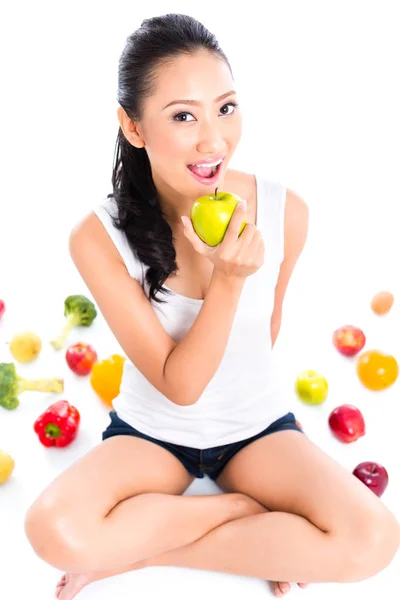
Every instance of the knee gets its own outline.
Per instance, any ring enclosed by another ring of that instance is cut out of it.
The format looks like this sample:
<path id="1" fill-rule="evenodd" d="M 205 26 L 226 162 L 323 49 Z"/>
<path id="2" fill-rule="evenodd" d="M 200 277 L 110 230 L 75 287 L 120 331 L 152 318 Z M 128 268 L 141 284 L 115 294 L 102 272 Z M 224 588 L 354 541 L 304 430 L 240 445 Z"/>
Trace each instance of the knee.
<path id="1" fill-rule="evenodd" d="M 77 528 L 71 516 L 58 505 L 39 499 L 30 507 L 25 516 L 24 525 L 25 534 L 35 553 L 43 560 L 59 570 L 78 572 L 84 570 L 87 553 L 82 532 L 77 533 Z"/>
<path id="2" fill-rule="evenodd" d="M 375 575 L 390 565 L 400 547 L 400 524 L 391 512 L 390 513 L 382 504 L 383 510 L 377 510 L 375 514 L 365 514 L 363 523 L 359 524 L 347 538 L 345 557 L 344 574 L 343 582 L 354 582 L 364 580 Z"/>

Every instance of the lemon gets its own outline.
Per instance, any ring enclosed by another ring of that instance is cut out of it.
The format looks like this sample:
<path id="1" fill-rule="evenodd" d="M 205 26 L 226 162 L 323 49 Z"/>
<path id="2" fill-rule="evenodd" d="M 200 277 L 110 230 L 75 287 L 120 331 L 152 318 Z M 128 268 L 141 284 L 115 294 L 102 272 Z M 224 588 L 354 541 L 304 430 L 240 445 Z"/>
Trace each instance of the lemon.
<path id="1" fill-rule="evenodd" d="M 34 333 L 29 331 L 25 331 L 14 335 L 10 343 L 10 351 L 13 356 L 18 362 L 25 363 L 31 362 L 37 358 L 40 353 L 42 346 L 42 342 L 39 336 Z"/>
<path id="2" fill-rule="evenodd" d="M 12 457 L 5 452 L 0 449 L 0 485 L 6 482 L 10 477 L 14 469 L 15 463 Z"/>

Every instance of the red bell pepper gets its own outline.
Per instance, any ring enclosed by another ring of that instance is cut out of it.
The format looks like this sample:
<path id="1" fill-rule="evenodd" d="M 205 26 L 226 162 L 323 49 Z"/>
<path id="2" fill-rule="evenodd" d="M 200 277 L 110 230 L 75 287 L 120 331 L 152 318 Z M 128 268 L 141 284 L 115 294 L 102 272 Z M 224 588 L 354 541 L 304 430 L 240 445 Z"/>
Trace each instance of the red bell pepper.
<path id="1" fill-rule="evenodd" d="M 75 439 L 78 432 L 80 421 L 80 412 L 66 400 L 61 400 L 50 405 L 44 413 L 38 417 L 34 424 L 34 431 L 38 434 L 40 442 L 47 447 L 55 446 L 58 447 L 64 447 L 68 445 Z"/>

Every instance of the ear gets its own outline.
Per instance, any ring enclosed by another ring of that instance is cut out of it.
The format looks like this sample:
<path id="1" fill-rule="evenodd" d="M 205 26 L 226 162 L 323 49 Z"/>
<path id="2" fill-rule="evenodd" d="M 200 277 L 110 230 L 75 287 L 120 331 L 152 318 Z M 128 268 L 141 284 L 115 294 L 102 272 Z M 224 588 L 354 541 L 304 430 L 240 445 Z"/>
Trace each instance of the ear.
<path id="1" fill-rule="evenodd" d="M 133 145 L 138 148 L 143 148 L 145 145 L 144 139 L 137 122 L 133 121 L 127 114 L 123 107 L 119 106 L 117 113 L 118 119 L 122 130 L 127 140 Z"/>

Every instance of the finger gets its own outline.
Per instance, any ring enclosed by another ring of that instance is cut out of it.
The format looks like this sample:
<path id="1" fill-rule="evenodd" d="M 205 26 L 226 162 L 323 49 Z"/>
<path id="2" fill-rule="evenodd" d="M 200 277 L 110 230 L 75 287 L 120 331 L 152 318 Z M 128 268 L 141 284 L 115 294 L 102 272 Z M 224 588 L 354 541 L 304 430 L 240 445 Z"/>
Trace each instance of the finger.
<path id="1" fill-rule="evenodd" d="M 256 236 L 253 242 L 248 249 L 248 253 L 253 259 L 256 264 L 261 266 L 264 262 L 265 245 L 263 240 L 261 236 Z"/>
<path id="2" fill-rule="evenodd" d="M 182 222 L 184 226 L 184 233 L 185 237 L 189 240 L 196 251 L 202 254 L 207 253 L 210 247 L 202 241 L 194 229 L 191 219 L 187 217 L 181 217 Z"/>
<path id="3" fill-rule="evenodd" d="M 237 203 L 234 211 L 230 220 L 222 243 L 225 246 L 230 246 L 234 244 L 238 239 L 240 230 L 243 223 L 246 219 L 247 209 L 247 204 L 244 200 Z"/>
<path id="4" fill-rule="evenodd" d="M 257 249 L 260 242 L 262 238 L 260 233 L 255 226 L 251 224 L 247 224 L 239 238 L 237 240 L 237 244 L 239 252 L 246 251 L 254 251 Z"/>

